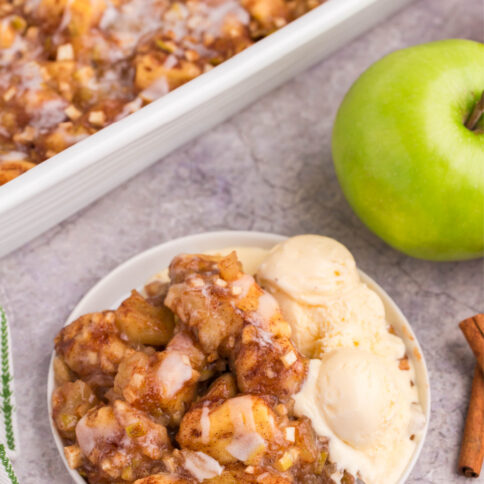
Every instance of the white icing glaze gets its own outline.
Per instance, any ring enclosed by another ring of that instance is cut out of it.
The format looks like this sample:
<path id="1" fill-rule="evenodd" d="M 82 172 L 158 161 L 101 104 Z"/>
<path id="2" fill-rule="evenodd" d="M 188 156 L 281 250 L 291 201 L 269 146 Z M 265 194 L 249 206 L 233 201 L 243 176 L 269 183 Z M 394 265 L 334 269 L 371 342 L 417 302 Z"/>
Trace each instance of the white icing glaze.
<path id="1" fill-rule="evenodd" d="M 55 132 L 60 133 L 67 144 L 73 144 L 89 136 L 88 133 L 79 133 L 75 134 L 70 130 L 65 127 L 61 124 L 55 130 Z"/>
<path id="2" fill-rule="evenodd" d="M 126 117 L 126 116 L 135 112 L 141 108 L 143 103 L 141 98 L 137 96 L 134 100 L 124 105 L 123 109 L 121 111 L 116 118 L 116 121 Z"/>
<path id="3" fill-rule="evenodd" d="M 169 55 L 166 59 L 163 65 L 166 69 L 170 69 L 174 67 L 178 62 L 178 61 L 175 55 Z"/>
<path id="4" fill-rule="evenodd" d="M 56 40 L 60 37 L 61 32 L 68 26 L 72 18 L 71 10 L 70 9 L 72 2 L 72 0 L 67 0 L 64 9 L 63 15 L 60 23 L 57 29 L 55 36 Z"/>
<path id="5" fill-rule="evenodd" d="M 108 36 L 111 41 L 106 45 L 107 49 L 105 53 L 106 60 L 114 61 L 131 54 L 141 38 L 150 33 L 160 28 L 163 23 L 162 16 L 163 12 L 167 6 L 166 2 L 158 0 L 131 0 L 130 2 L 121 4 L 117 9 L 112 3 L 108 4 L 99 23 L 99 25 Z"/>
<path id="6" fill-rule="evenodd" d="M 220 465 L 217 460 L 216 460 L 204 453 L 199 451 L 195 452 L 185 451 L 184 454 L 185 458 L 184 467 L 200 482 L 205 481 L 203 480 L 213 478 L 221 474 L 223 470 L 223 466 Z"/>
<path id="7" fill-rule="evenodd" d="M 261 329 L 268 330 L 270 327 L 270 322 L 278 311 L 278 304 L 275 298 L 270 294 L 265 292 L 258 298 L 258 306 L 257 310 L 250 313 L 249 316 L 249 320 L 256 326 Z M 269 341 L 269 344 L 272 344 L 272 341 Z M 272 336 L 269 335 L 271 340 Z"/>
<path id="8" fill-rule="evenodd" d="M 278 310 L 278 304 L 275 298 L 269 293 L 265 292 L 262 296 L 259 297 L 258 306 L 256 313 L 261 318 L 266 321 L 271 320 Z"/>
<path id="9" fill-rule="evenodd" d="M 163 389 L 163 393 L 169 398 L 175 395 L 192 376 L 193 371 L 188 358 L 178 351 L 167 351 L 167 354 L 161 363 L 156 373 L 156 377 L 160 383 Z"/>
<path id="10" fill-rule="evenodd" d="M 18 151 L 11 151 L 4 153 L 0 154 L 0 162 L 4 162 L 17 161 L 24 160 L 26 157 L 25 153 Z"/>
<path id="11" fill-rule="evenodd" d="M 104 30 L 108 29 L 111 25 L 113 25 L 117 18 L 119 13 L 118 11 L 109 0 L 106 3 L 106 8 L 104 11 L 103 15 L 100 20 L 99 25 L 100 28 Z"/>
<path id="12" fill-rule="evenodd" d="M 40 109 L 35 109 L 32 114 L 31 125 L 36 128 L 47 130 L 58 124 L 66 119 L 65 109 L 68 107 L 68 102 L 61 98 L 54 98 L 43 102 Z"/>
<path id="13" fill-rule="evenodd" d="M 163 96 L 169 92 L 169 87 L 168 82 L 165 76 L 161 76 L 152 83 L 149 87 L 145 89 L 140 93 L 140 97 L 148 101 L 152 101 L 157 99 Z"/>
<path id="14" fill-rule="evenodd" d="M 236 280 L 231 283 L 231 288 L 238 288 L 237 295 L 241 300 L 246 297 L 250 289 L 255 282 L 254 278 L 248 274 L 244 274 L 243 276 Z M 234 293 L 234 291 L 231 292 Z"/>
<path id="15" fill-rule="evenodd" d="M 269 348 L 273 348 L 274 346 L 274 340 L 273 335 L 269 332 L 259 327 L 255 326 L 256 330 L 256 338 L 257 342 L 260 346 L 264 346 Z"/>
<path id="16" fill-rule="evenodd" d="M 272 475 L 267 472 L 265 472 L 261 474 L 256 478 L 257 483 L 258 482 L 262 482 L 266 479 Z"/>
<path id="17" fill-rule="evenodd" d="M 201 440 L 203 444 L 207 444 L 209 442 L 210 432 L 210 425 L 209 410 L 208 408 L 205 404 L 202 409 L 201 420 L 201 428 L 202 432 L 201 436 Z"/>
<path id="18" fill-rule="evenodd" d="M 234 457 L 240 461 L 245 462 L 256 452 L 262 447 L 265 447 L 265 440 L 256 432 L 247 432 L 236 437 L 226 446 L 226 450 Z"/>
<path id="19" fill-rule="evenodd" d="M 40 67 L 36 62 L 31 61 L 26 63 L 14 66 L 9 72 L 13 76 L 17 76 L 20 80 L 15 86 L 20 93 L 29 90 L 36 91 L 42 89 L 44 85 L 44 81 Z M 7 76 L 2 79 L 2 84 L 5 78 L 10 83 L 10 76 Z"/>
<path id="20" fill-rule="evenodd" d="M 77 441 L 82 452 L 87 458 L 99 442 L 112 440 L 114 441 L 119 435 L 119 428 L 114 418 L 108 418 L 113 415 L 111 414 L 106 415 L 107 418 L 98 420 L 96 426 L 92 427 L 88 425 L 88 414 L 81 418 L 81 419 L 78 423 L 75 430 Z"/>
<path id="21" fill-rule="evenodd" d="M 141 424 L 144 430 L 144 434 L 136 437 L 129 436 L 126 432 L 121 441 L 121 446 L 130 446 L 133 438 L 136 439 L 138 445 L 142 446 L 146 455 L 154 459 L 159 458 L 161 453 L 160 442 L 162 435 L 157 425 L 151 422 L 138 411 L 132 408 L 124 402 L 119 400 L 114 402 L 113 407 L 114 415 L 121 426 L 125 429 L 130 426 L 133 425 Z"/>
<path id="22" fill-rule="evenodd" d="M 78 443 L 80 448 L 82 452 L 85 456 L 89 456 L 96 444 L 96 436 L 95 429 L 87 425 L 87 419 L 85 415 L 78 423 L 75 430 Z"/>
<path id="23" fill-rule="evenodd" d="M 241 461 L 245 462 L 256 452 L 262 447 L 266 446 L 265 440 L 256 430 L 253 412 L 253 397 L 246 395 L 229 400 L 230 417 L 234 428 L 234 437 L 226 449 L 232 456 Z"/>

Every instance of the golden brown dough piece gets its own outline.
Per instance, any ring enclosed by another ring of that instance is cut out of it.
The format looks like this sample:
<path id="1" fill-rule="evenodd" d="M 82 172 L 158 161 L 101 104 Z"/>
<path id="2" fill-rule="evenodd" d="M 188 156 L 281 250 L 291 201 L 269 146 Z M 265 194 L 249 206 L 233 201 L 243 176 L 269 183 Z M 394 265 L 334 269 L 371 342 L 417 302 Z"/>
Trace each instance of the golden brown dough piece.
<path id="1" fill-rule="evenodd" d="M 163 458 L 166 469 L 166 471 L 148 477 L 136 482 L 139 484 L 183 484 L 188 483 L 211 482 L 212 478 L 218 477 L 223 473 L 224 469 L 215 459 L 201 452 L 184 449 L 181 450 L 175 449 L 171 454 Z"/>
<path id="2" fill-rule="evenodd" d="M 54 379 L 56 386 L 60 386 L 67 382 L 71 382 L 76 380 L 75 376 L 71 369 L 67 365 L 61 357 L 56 355 L 53 361 Z"/>
<path id="3" fill-rule="evenodd" d="M 266 401 L 262 397 L 251 395 L 243 395 L 225 400 L 213 401 L 204 401 L 191 408 L 183 417 L 177 436 L 177 440 L 182 447 L 206 453 L 222 464 L 231 464 L 240 461 L 248 465 L 260 465 L 269 454 L 273 455 L 282 449 L 291 445 L 285 440 L 283 432 L 276 424 L 276 415 Z"/>
<path id="4" fill-rule="evenodd" d="M 195 397 L 196 387 L 200 377 L 200 372 L 205 362 L 204 354 L 197 349 L 188 335 L 184 333 L 178 333 L 164 351 L 156 353 L 150 356 L 141 352 L 135 352 L 121 362 L 114 384 L 114 391 L 124 397 L 130 404 L 145 411 L 164 424 L 173 425 L 179 423 L 186 410 Z"/>
<path id="5" fill-rule="evenodd" d="M 273 336 L 269 332 L 255 325 L 247 324 L 242 331 L 242 336 L 238 340 L 232 353 L 233 365 L 236 371 L 238 386 L 244 392 L 276 395 L 282 399 L 288 398 L 299 390 L 306 372 L 306 362 L 304 358 L 297 350 L 291 341 L 287 337 Z"/>
<path id="6" fill-rule="evenodd" d="M 231 373 L 226 373 L 217 378 L 210 386 L 207 392 L 203 397 L 203 401 L 210 401 L 225 400 L 230 398 L 235 397 L 238 392 L 236 381 Z"/>
<path id="7" fill-rule="evenodd" d="M 294 482 L 290 476 L 282 476 L 281 474 L 255 467 L 237 464 L 235 465 L 226 466 L 220 475 L 203 480 L 204 483 L 209 484 L 290 484 Z M 195 479 L 176 477 L 170 474 L 162 473 L 138 480 L 135 484 L 194 484 L 201 481 Z"/>
<path id="8" fill-rule="evenodd" d="M 285 399 L 298 391 L 305 377 L 308 362 L 299 353 L 289 338 L 291 333 L 289 324 L 283 319 L 277 304 L 273 297 L 258 286 L 253 277 L 241 272 L 241 267 L 234 253 L 226 257 L 195 255 L 180 255 L 172 261 L 169 272 L 172 283 L 164 302 L 191 332 L 209 357 L 229 356 L 236 373 L 238 385 L 241 391 L 251 393 L 271 394 Z"/>
<path id="9" fill-rule="evenodd" d="M 287 481 L 282 482 L 302 482 L 315 483 L 332 482 L 324 469 L 327 456 L 327 441 L 316 436 L 307 418 L 289 419 L 287 406 L 277 402 L 277 398 L 248 395 L 216 399 L 217 395 L 224 394 L 220 390 L 231 386 L 229 380 L 225 376 L 219 378 L 201 401 L 194 405 L 185 415 L 180 425 L 177 440 L 182 447 L 206 453 L 228 468 L 213 482 L 254 482 L 253 476 L 263 475 L 265 471 L 269 471 L 268 482 L 272 482 L 269 477 L 283 474 Z M 238 474 L 243 471 L 250 475 Z"/>
<path id="10" fill-rule="evenodd" d="M 220 257 L 183 255 L 175 258 L 170 265 L 169 275 L 172 283 L 165 300 L 166 306 L 170 308 L 191 331 L 205 353 L 217 357 L 218 350 L 223 341 L 229 337 L 239 333 L 243 324 L 242 316 L 234 311 L 227 291 L 228 283 L 219 276 L 220 270 L 219 263 Z M 237 266 L 236 273 L 241 270 Z"/>
<path id="11" fill-rule="evenodd" d="M 101 482 L 104 478 L 110 482 L 131 481 L 161 471 L 163 466 L 161 460 L 164 454 L 170 453 L 171 444 L 165 427 L 152 421 L 142 412 L 134 408 L 127 403 L 119 400 L 110 405 L 92 409 L 78 423 L 76 429 L 77 442 L 83 459 L 89 464 L 83 468 L 87 470 L 89 482 Z"/>
<path id="12" fill-rule="evenodd" d="M 290 475 L 284 476 L 279 473 L 262 468 L 258 468 L 253 466 L 248 466 L 237 464 L 228 466 L 225 468 L 221 475 L 207 481 L 207 483 L 214 484 L 236 484 L 240 483 L 247 484 L 292 484 L 294 481 Z"/>
<path id="13" fill-rule="evenodd" d="M 133 484 L 192 484 L 195 482 L 193 479 L 174 476 L 170 474 L 163 473 L 152 475 L 138 480 Z"/>
<path id="14" fill-rule="evenodd" d="M 224 258 L 218 256 L 214 256 L 202 254 L 181 254 L 174 258 L 170 264 L 169 269 L 169 275 L 171 284 L 181 283 L 185 281 L 187 277 L 195 273 L 206 276 L 217 275 L 225 269 L 224 278 L 233 279 L 237 277 L 238 273 L 242 271 L 242 267 L 236 256 L 234 251 L 228 256 Z"/>
<path id="15" fill-rule="evenodd" d="M 173 314 L 164 306 L 155 306 L 148 301 L 135 290 L 133 290 L 129 298 L 123 301 L 119 308 L 115 311 L 116 324 L 121 334 L 124 334 L 128 340 L 134 344 L 141 344 L 158 346 L 167 344 L 173 336 L 174 322 Z"/>
<path id="16" fill-rule="evenodd" d="M 242 4 L 258 22 L 258 30 L 260 34 L 264 33 L 265 35 L 288 23 L 290 19 L 290 11 L 287 3 L 283 0 L 242 0 Z"/>
<path id="17" fill-rule="evenodd" d="M 18 161 L 0 162 L 0 186 L 10 181 L 34 167 L 37 166 L 33 163 L 28 161 L 22 160 L 16 160 Z"/>
<path id="18" fill-rule="evenodd" d="M 129 345 L 120 338 L 115 322 L 115 314 L 111 311 L 103 311 L 105 312 L 87 314 L 82 316 L 61 330 L 55 339 L 55 351 L 64 361 L 68 367 L 94 388 L 98 387 L 111 386 L 121 360 L 134 351 Z"/>
<path id="19" fill-rule="evenodd" d="M 75 428 L 78 422 L 88 411 L 99 403 L 94 393 L 88 385 L 80 379 L 74 382 L 67 382 L 55 389 L 52 395 L 52 415 L 56 426 L 62 436 L 70 440 L 75 440 Z"/>

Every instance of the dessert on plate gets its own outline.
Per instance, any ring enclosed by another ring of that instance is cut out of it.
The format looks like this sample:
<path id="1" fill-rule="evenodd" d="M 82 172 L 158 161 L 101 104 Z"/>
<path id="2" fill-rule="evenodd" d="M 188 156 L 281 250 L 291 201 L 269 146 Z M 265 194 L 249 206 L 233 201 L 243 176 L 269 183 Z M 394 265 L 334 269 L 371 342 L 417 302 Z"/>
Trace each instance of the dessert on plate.
<path id="1" fill-rule="evenodd" d="M 386 323 L 382 304 L 378 296 L 360 282 L 352 255 L 334 240 L 316 236 L 298 236 L 280 244 L 267 254 L 255 248 L 250 262 L 250 249 L 225 251 L 215 254 L 181 254 L 173 259 L 168 270 L 154 277 L 140 292 L 134 290 L 116 309 L 83 315 L 60 331 L 55 340 L 54 372 L 56 387 L 52 395 L 52 418 L 63 443 L 67 463 L 91 484 L 120 483 L 154 484 L 177 483 L 339 483 L 396 484 L 418 442 L 424 423 L 411 360 L 406 357 L 404 344 Z M 247 273 L 236 255 L 243 252 Z"/>

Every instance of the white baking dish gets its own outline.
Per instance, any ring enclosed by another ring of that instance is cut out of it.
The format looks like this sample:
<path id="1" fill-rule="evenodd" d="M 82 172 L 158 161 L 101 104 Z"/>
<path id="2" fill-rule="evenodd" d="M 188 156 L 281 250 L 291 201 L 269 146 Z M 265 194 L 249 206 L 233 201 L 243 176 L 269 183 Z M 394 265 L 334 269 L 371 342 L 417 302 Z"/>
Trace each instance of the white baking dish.
<path id="1" fill-rule="evenodd" d="M 193 80 L 128 117 L 104 129 L 55 156 L 0 188 L 0 257 L 20 246 L 79 210 L 184 143 L 233 114 L 265 93 L 316 62 L 395 11 L 411 0 L 330 0 L 324 4 L 237 55 L 211 71 Z"/>

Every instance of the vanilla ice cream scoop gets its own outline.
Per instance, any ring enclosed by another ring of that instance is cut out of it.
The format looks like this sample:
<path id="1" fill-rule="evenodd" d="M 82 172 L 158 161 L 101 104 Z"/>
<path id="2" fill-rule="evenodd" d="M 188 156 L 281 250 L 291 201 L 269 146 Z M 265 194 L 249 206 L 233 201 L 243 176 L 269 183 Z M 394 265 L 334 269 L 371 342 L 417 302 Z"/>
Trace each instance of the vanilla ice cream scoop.
<path id="1" fill-rule="evenodd" d="M 275 247 L 261 264 L 257 273 L 257 277 L 262 286 L 273 294 L 280 306 L 283 315 L 292 327 L 292 337 L 298 348 L 306 357 L 313 358 L 342 347 L 358 347 L 396 360 L 404 356 L 405 348 L 401 339 L 389 333 L 383 304 L 379 296 L 361 281 L 352 255 L 343 245 L 331 238 L 314 235 L 303 235 L 288 239 Z"/>
<path id="2" fill-rule="evenodd" d="M 300 303 L 314 305 L 323 304 L 328 297 L 351 289 L 359 284 L 359 277 L 353 256 L 343 245 L 331 238 L 314 235 L 302 235 L 291 238 L 275 247 L 269 254 L 260 266 L 258 272 L 258 277 L 263 284 L 274 285 Z"/>
<path id="3" fill-rule="evenodd" d="M 400 377 L 396 366 L 389 365 L 385 359 L 368 352 L 354 349 L 341 349 L 330 353 L 323 357 L 316 385 L 317 399 L 319 407 L 332 431 L 343 441 L 355 448 L 362 449 L 377 445 L 388 431 L 404 431 L 408 427 L 409 409 L 402 408 Z M 391 429 L 397 425 L 404 428 Z"/>
<path id="4" fill-rule="evenodd" d="M 294 396 L 296 415 L 309 417 L 317 434 L 329 438 L 329 454 L 341 473 L 345 470 L 358 477 L 368 484 L 393 484 L 398 481 L 415 448 L 416 441 L 412 436 L 423 428 L 425 421 L 418 399 L 416 387 L 412 386 L 408 375 L 386 359 L 358 349 L 339 349 L 329 353 L 321 359 L 310 360 L 308 376 L 301 391 Z"/>

